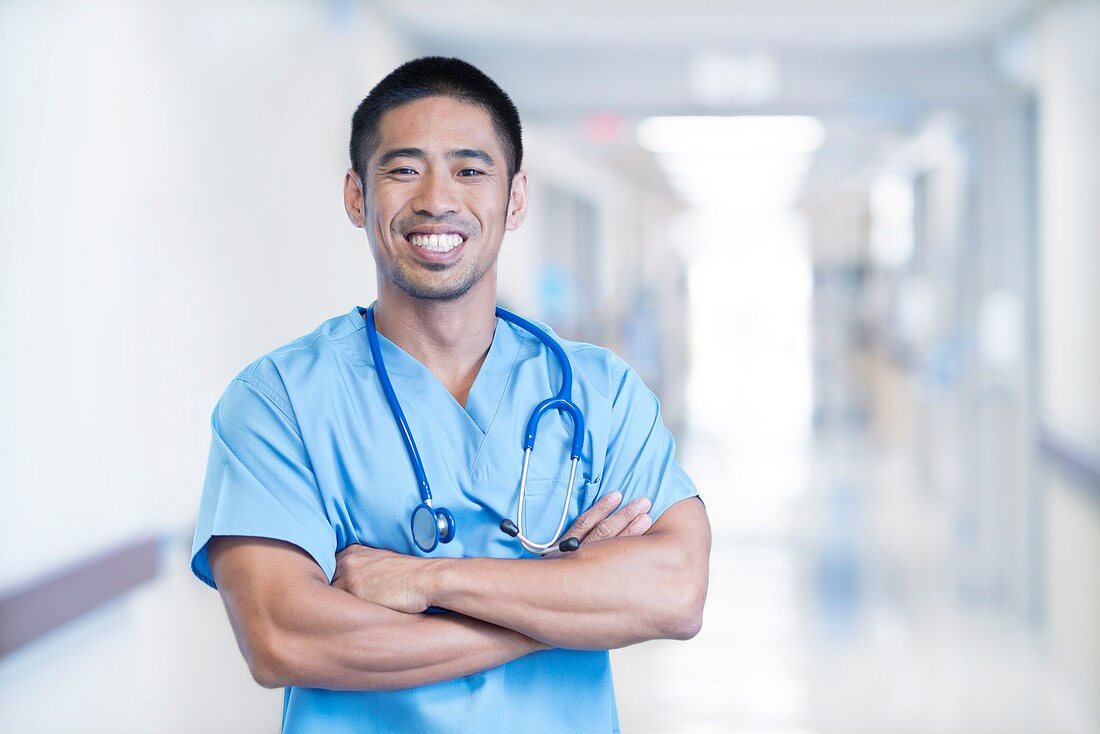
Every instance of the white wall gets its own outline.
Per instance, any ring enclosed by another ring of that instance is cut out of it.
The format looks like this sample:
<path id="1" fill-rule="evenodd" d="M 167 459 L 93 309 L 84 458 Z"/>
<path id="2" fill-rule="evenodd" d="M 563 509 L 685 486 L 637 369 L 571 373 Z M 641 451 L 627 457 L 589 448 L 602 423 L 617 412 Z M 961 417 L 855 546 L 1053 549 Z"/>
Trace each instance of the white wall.
<path id="1" fill-rule="evenodd" d="M 1055 4 L 1038 23 L 1038 36 L 1040 250 L 1041 414 L 1047 424 L 1094 455 L 1100 455 L 1100 257 L 1100 43 L 1100 2 Z M 1100 514 L 1100 504 L 1072 484 L 1052 477 L 1045 485 L 1045 535 L 1048 540 L 1045 571 L 1048 621 L 1053 646 L 1064 668 L 1082 684 L 1094 702 L 1100 697 Z"/>
<path id="2" fill-rule="evenodd" d="M 405 57 L 399 43 L 367 11 L 309 2 L 151 3 L 129 0 L 111 3 L 8 3 L 0 7 L 0 98 L 6 101 L 0 133 L 0 298 L 0 404 L 0 587 L 32 577 L 145 529 L 184 529 L 193 518 L 206 461 L 209 412 L 230 378 L 251 359 L 373 296 L 373 268 L 365 240 L 344 218 L 341 191 L 351 113 L 370 85 Z"/>
<path id="3" fill-rule="evenodd" d="M 147 530 L 187 536 L 197 508 L 207 456 L 210 412 L 230 379 L 253 358 L 374 297 L 373 265 L 364 235 L 346 222 L 342 190 L 351 113 L 373 83 L 408 56 L 399 39 L 367 9 L 349 2 L 122 2 L 11 2 L 0 5 L 0 423 L 0 589 L 40 575 Z M 185 551 L 173 546 L 163 577 L 0 661 L 0 731 L 119 732 L 275 731 L 282 694 L 255 686 L 236 648 L 219 598 L 187 574 Z"/>
<path id="4" fill-rule="evenodd" d="M 1060 429 L 1100 452 L 1100 291 L 1096 286 L 1100 271 L 1100 125 L 1100 3 L 1092 1 L 1060 4 L 1047 13 L 1039 25 L 1040 168 L 1039 172 L 1042 312 L 1041 321 L 1043 356 L 1041 367 L 1044 417 Z"/>

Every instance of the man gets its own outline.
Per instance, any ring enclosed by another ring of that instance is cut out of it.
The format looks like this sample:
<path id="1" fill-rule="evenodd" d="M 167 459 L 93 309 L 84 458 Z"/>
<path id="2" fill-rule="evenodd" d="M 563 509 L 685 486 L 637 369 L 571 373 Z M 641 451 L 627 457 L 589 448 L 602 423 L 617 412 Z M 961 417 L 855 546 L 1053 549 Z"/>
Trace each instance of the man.
<path id="1" fill-rule="evenodd" d="M 660 420 L 656 399 L 622 361 L 603 348 L 561 340 L 573 371 L 573 397 L 585 415 L 586 430 L 567 534 L 582 541 L 577 552 L 534 556 L 498 528 L 516 509 L 524 427 L 534 405 L 553 394 L 563 378 L 553 354 L 536 337 L 495 317 L 497 257 L 505 231 L 520 226 L 528 202 L 518 115 L 509 97 L 480 71 L 460 60 L 429 57 L 406 63 L 380 82 L 355 112 L 344 192 L 349 220 L 365 230 L 377 264 L 378 298 L 373 316 L 380 344 L 379 365 L 368 348 L 363 309 L 357 308 L 248 366 L 228 387 L 212 417 L 213 441 L 192 558 L 193 572 L 220 591 L 243 654 L 258 683 L 285 689 L 283 723 L 285 732 L 618 731 L 607 650 L 654 638 L 688 639 L 698 631 L 706 592 L 710 533 L 703 506 L 674 456 L 673 441 Z M 553 412 L 541 422 L 527 482 L 526 532 L 537 541 L 553 534 L 564 502 L 571 423 Z M 409 514 L 418 502 L 416 477 L 379 381 L 384 367 L 415 436 L 437 501 L 455 515 L 453 540 L 423 554 L 410 535 Z"/>

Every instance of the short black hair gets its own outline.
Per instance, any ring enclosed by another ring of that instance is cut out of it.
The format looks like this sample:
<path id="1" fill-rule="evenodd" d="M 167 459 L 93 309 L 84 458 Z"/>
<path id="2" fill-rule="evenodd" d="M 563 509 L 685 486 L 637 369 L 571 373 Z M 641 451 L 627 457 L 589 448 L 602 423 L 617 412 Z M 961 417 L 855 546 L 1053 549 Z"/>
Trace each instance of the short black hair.
<path id="1" fill-rule="evenodd" d="M 352 167 L 361 177 L 370 157 L 379 143 L 379 125 L 382 115 L 388 110 L 419 99 L 436 96 L 450 97 L 483 108 L 489 115 L 505 153 L 509 179 L 519 170 L 522 163 L 522 131 L 518 110 L 508 94 L 488 76 L 471 64 L 456 58 L 428 56 L 405 62 L 376 84 L 353 114 L 349 150 Z"/>

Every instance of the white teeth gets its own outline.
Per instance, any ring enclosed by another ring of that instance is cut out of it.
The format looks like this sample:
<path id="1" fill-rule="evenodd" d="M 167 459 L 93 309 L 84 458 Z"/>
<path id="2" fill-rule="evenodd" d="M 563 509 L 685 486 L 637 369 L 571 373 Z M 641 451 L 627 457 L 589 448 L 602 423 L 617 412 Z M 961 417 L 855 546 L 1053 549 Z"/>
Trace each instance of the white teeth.
<path id="1" fill-rule="evenodd" d="M 408 240 L 415 246 L 434 252 L 447 252 L 453 249 L 463 242 L 461 235 L 455 233 L 437 234 L 427 234 L 415 233 L 408 236 Z"/>

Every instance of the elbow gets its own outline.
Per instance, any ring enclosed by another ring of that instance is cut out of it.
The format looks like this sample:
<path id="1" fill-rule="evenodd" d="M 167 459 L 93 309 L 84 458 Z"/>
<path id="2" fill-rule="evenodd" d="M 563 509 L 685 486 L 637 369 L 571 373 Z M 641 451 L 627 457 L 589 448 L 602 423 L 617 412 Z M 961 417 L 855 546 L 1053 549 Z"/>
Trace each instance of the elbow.
<path id="1" fill-rule="evenodd" d="M 254 681 L 263 688 L 270 689 L 283 688 L 292 685 L 284 670 L 280 668 L 272 661 L 254 658 L 249 660 L 249 669 Z"/>
<path id="2" fill-rule="evenodd" d="M 666 630 L 665 639 L 688 640 L 693 638 L 698 634 L 702 627 L 703 616 L 701 607 L 697 610 L 691 609 L 682 612 L 671 619 Z"/>
<path id="3" fill-rule="evenodd" d="M 666 639 L 687 640 L 694 638 L 701 631 L 703 620 L 703 613 L 707 591 L 705 582 L 701 583 L 694 582 L 679 587 L 676 592 L 669 600 L 664 617 L 664 622 L 661 637 Z"/>
<path id="4" fill-rule="evenodd" d="M 284 688 L 291 685 L 275 668 L 264 665 L 250 664 L 249 668 L 255 682 L 262 687 L 268 689 Z"/>
<path id="5" fill-rule="evenodd" d="M 274 635 L 265 635 L 260 639 L 252 641 L 244 652 L 250 673 L 257 684 L 268 689 L 282 688 L 295 685 L 293 673 L 295 666 L 286 653 L 287 646 L 276 639 Z"/>

